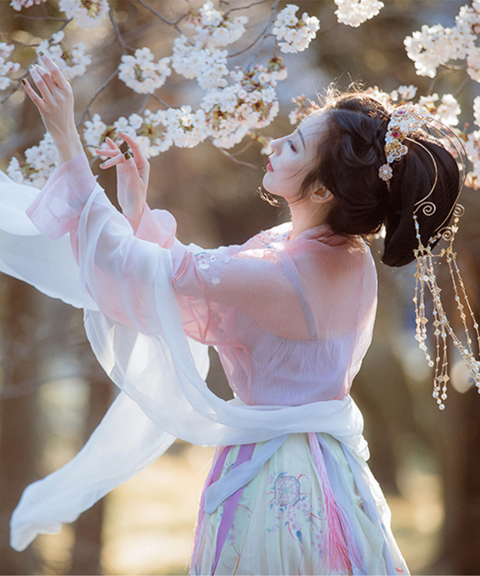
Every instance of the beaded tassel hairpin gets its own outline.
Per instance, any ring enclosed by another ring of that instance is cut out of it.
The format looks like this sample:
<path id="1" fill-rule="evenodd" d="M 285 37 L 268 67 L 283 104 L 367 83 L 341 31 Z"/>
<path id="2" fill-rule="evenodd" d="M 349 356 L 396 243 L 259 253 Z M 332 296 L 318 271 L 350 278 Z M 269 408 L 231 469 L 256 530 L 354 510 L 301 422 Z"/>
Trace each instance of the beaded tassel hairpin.
<path id="1" fill-rule="evenodd" d="M 472 378 L 480 394 L 480 362 L 477 358 L 472 347 L 473 341 L 467 323 L 468 317 L 471 318 L 478 348 L 480 351 L 480 341 L 479 326 L 473 313 L 457 263 L 453 243 L 458 227 L 458 222 L 464 211 L 462 205 L 456 204 L 436 233 L 430 238 L 425 246 L 422 242 L 417 213 L 421 210 L 426 217 L 435 213 L 436 205 L 428 199 L 437 185 L 438 173 L 435 159 L 429 150 L 419 142 L 408 138 L 407 134 L 417 131 L 424 124 L 439 123 L 429 113 L 412 107 L 401 107 L 392 113 L 387 129 L 385 141 L 385 154 L 387 162 L 379 168 L 379 177 L 386 182 L 390 192 L 390 180 L 393 175 L 392 166 L 393 162 L 402 158 L 409 150 L 402 142 L 408 140 L 423 148 L 429 155 L 435 168 L 435 179 L 431 188 L 427 195 L 414 205 L 413 219 L 418 246 L 414 251 L 416 262 L 414 303 L 416 319 L 416 339 L 425 355 L 428 365 L 434 369 L 433 397 L 442 411 L 445 407 L 444 402 L 447 398 L 447 385 L 450 378 L 448 372 L 448 335 L 468 367 Z M 444 310 L 435 273 L 434 262 L 441 258 L 446 262 L 451 276 L 456 305 L 466 334 L 466 345 L 458 338 Z M 433 322 L 435 341 L 435 355 L 433 360 L 426 346 L 428 321 L 425 308 L 425 285 L 427 285 L 433 299 Z M 447 246 L 434 255 L 433 248 L 440 238 L 447 242 Z M 453 224 L 449 226 L 444 225 L 453 215 Z"/>

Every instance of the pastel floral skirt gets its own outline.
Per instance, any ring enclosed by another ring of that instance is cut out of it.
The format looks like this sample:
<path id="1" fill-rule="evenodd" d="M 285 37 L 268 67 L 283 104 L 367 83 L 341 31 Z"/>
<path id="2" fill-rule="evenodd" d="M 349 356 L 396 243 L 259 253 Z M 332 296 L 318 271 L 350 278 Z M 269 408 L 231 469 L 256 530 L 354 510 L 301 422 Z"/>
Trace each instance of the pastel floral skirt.
<path id="1" fill-rule="evenodd" d="M 284 443 L 263 466 L 260 473 L 210 514 L 203 511 L 205 491 L 201 503 L 191 564 L 191 574 L 268 575 L 366 574 L 408 574 L 408 570 L 392 537 L 387 544 L 382 530 L 369 519 L 341 444 L 329 435 L 291 434 Z M 230 473 L 241 454 L 241 446 L 217 448 L 205 487 Z M 338 505 L 338 478 L 327 478 L 322 468 L 325 462 L 316 443 L 317 437 L 337 469 L 334 475 L 342 475 L 342 505 Z M 384 546 L 388 547 L 393 564 L 388 567 L 385 562 Z M 264 443 L 249 446 L 252 454 Z"/>

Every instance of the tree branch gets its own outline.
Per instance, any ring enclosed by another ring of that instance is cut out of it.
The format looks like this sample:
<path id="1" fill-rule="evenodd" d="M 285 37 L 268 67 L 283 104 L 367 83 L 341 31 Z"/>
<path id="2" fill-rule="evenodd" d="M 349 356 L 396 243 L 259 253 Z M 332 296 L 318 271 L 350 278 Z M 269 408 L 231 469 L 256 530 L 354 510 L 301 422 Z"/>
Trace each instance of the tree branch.
<path id="1" fill-rule="evenodd" d="M 453 94 L 454 98 L 458 98 L 458 96 L 462 93 L 466 86 L 470 83 L 471 79 L 467 74 L 462 83 Z"/>
<path id="2" fill-rule="evenodd" d="M 148 101 L 149 96 L 147 93 L 143 99 L 141 106 L 138 108 L 136 114 L 141 114 L 143 111 Z"/>
<path id="3" fill-rule="evenodd" d="M 178 108 L 178 106 L 174 106 L 170 105 L 163 100 L 163 99 L 158 96 L 154 94 L 150 94 L 149 96 L 157 101 L 161 104 L 166 108 Z"/>
<path id="4" fill-rule="evenodd" d="M 112 8 L 110 4 L 109 13 L 109 17 L 117 40 L 120 45 L 121 45 L 122 49 L 122 53 L 125 54 L 127 53 L 128 49 L 133 50 L 135 50 L 134 49 L 126 45 L 125 41 L 124 41 L 117 23 L 115 19 L 114 13 Z"/>
<path id="5" fill-rule="evenodd" d="M 259 45 L 256 50 L 251 60 L 247 66 L 245 70 L 249 71 L 253 65 L 261 49 L 264 42 L 268 35 L 268 32 L 273 22 L 278 8 L 279 0 L 275 0 L 271 10 L 271 15 L 265 31 L 266 32 L 261 40 Z"/>
<path id="6" fill-rule="evenodd" d="M 86 117 L 90 115 L 90 109 L 93 103 L 100 93 L 104 91 L 117 75 L 119 70 L 115 69 L 115 70 L 103 84 L 99 87 L 90 100 L 87 105 L 84 111 L 80 120 L 77 124 L 77 128 L 82 125 Z"/>
<path id="7" fill-rule="evenodd" d="M 241 10 L 246 10 L 256 5 L 264 4 L 265 3 L 269 1 L 270 0 L 258 0 L 246 6 L 236 7 L 230 9 L 226 12 L 225 13 L 225 17 L 229 15 L 231 12 Z"/>
<path id="8" fill-rule="evenodd" d="M 240 55 L 246 52 L 250 49 L 259 41 L 264 38 L 265 35 L 268 30 L 268 25 L 267 25 L 253 42 L 245 48 L 235 53 L 227 55 L 227 58 L 232 58 Z"/>
<path id="9" fill-rule="evenodd" d="M 259 167 L 253 164 L 248 162 L 242 161 L 238 159 L 230 153 L 222 148 L 216 147 L 221 153 L 229 158 L 236 164 L 255 170 L 259 170 Z"/>
<path id="10" fill-rule="evenodd" d="M 67 24 L 73 19 L 62 18 L 58 17 L 44 16 L 34 17 L 36 16 L 30 16 L 23 14 L 15 14 L 14 16 L 15 18 L 19 17 L 30 20 L 43 21 L 41 20 L 55 21 L 59 21 L 64 22 Z"/>
<path id="11" fill-rule="evenodd" d="M 183 31 L 179 28 L 178 24 L 184 19 L 185 15 L 184 14 L 175 21 L 170 21 L 156 10 L 145 2 L 145 0 L 136 0 L 144 7 L 165 23 L 169 25 L 174 27 L 180 34 L 184 35 Z"/>

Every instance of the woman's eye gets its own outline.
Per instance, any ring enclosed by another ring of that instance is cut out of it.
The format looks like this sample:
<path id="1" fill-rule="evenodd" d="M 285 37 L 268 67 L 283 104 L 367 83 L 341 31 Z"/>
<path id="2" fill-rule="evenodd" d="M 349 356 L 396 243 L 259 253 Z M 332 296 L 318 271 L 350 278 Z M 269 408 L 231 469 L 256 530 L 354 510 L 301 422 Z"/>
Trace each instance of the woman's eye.
<path id="1" fill-rule="evenodd" d="M 292 140 L 288 140 L 288 142 L 292 151 L 296 152 L 296 149 L 294 145 Z"/>

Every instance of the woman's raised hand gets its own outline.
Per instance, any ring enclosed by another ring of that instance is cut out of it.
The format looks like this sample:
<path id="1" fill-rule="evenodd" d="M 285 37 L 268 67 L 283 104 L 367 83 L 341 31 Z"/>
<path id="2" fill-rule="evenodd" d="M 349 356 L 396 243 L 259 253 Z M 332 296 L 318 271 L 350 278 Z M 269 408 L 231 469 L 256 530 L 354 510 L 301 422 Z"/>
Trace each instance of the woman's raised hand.
<path id="1" fill-rule="evenodd" d="M 118 146 L 109 138 L 105 139 L 109 148 L 96 149 L 95 153 L 104 157 L 109 157 L 109 159 L 99 166 L 104 169 L 116 166 L 117 172 L 117 190 L 118 200 L 124 214 L 128 219 L 135 231 L 137 229 L 141 219 L 145 205 L 147 193 L 150 169 L 149 163 L 143 154 L 139 145 L 135 139 L 124 133 L 120 132 L 118 134 L 129 146 L 134 156 L 128 152 L 123 154 Z"/>
<path id="2" fill-rule="evenodd" d="M 30 69 L 31 76 L 40 94 L 38 95 L 27 80 L 24 80 L 24 86 L 28 95 L 39 111 L 46 128 L 52 137 L 58 149 L 62 161 L 66 161 L 81 153 L 83 149 L 75 124 L 74 115 L 74 99 L 71 87 L 56 64 L 47 55 L 41 55 L 38 60 L 42 65 L 33 65 Z"/>

